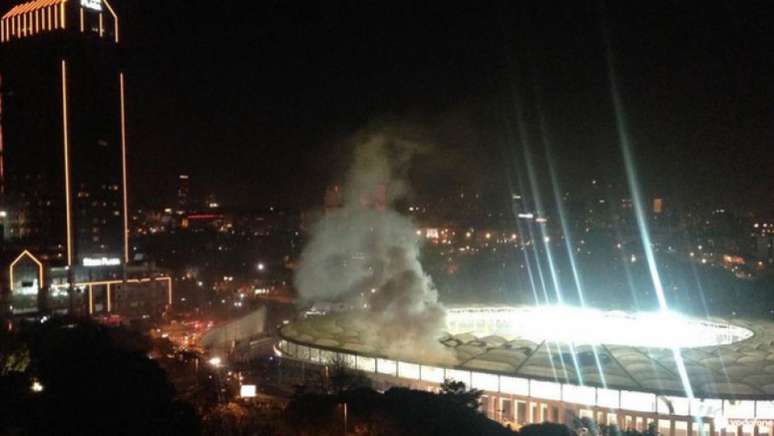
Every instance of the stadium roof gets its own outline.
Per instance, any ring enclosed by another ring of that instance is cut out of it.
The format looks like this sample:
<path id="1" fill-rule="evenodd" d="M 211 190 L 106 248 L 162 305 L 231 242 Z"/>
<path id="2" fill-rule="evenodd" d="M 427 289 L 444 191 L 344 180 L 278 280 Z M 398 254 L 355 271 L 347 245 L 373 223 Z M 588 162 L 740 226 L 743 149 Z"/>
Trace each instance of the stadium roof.
<path id="1" fill-rule="evenodd" d="M 599 373 L 591 345 L 575 347 L 576 357 L 572 357 L 569 347 L 544 342 L 537 343 L 521 339 L 510 340 L 497 336 L 480 338 L 468 332 L 442 338 L 440 342 L 453 351 L 457 361 L 455 368 L 566 383 L 587 385 L 668 395 L 684 396 L 684 392 L 671 349 L 610 345 L 596 346 L 596 351 L 602 364 L 603 374 Z M 750 329 L 755 334 L 748 339 L 732 344 L 683 349 L 681 351 L 695 397 L 702 398 L 746 399 L 774 399 L 774 323 L 766 321 L 736 320 L 717 320 Z M 367 331 L 346 313 L 314 317 L 285 326 L 281 332 L 284 339 L 292 342 L 340 352 L 394 359 L 363 339 Z M 440 366 L 438 362 L 422 361 L 417 363 Z M 576 371 L 573 360 L 578 362 Z"/>

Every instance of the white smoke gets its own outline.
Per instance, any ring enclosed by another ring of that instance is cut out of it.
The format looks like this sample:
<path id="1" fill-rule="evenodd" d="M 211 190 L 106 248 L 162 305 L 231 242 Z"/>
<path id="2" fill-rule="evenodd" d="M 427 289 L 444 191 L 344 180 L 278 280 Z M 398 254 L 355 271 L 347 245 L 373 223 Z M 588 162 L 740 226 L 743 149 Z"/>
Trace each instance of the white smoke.
<path id="1" fill-rule="evenodd" d="M 301 298 L 306 302 L 331 301 L 345 302 L 361 311 L 364 328 L 372 345 L 403 356 L 415 351 L 438 354 L 441 348 L 438 339 L 446 329 L 445 311 L 441 304 L 431 278 L 425 273 L 420 262 L 420 241 L 415 224 L 393 208 L 393 203 L 405 195 L 408 166 L 413 156 L 424 148 L 417 142 L 405 139 L 390 131 L 361 135 L 356 142 L 352 164 L 344 190 L 342 207 L 327 211 L 311 230 L 311 239 L 302 254 L 301 262 L 294 279 Z"/>

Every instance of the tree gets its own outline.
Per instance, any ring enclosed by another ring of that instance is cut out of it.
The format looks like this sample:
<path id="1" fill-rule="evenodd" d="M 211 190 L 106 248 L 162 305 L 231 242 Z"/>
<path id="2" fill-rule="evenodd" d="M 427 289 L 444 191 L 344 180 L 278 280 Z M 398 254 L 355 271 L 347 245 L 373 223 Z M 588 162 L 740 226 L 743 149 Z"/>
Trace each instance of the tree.
<path id="1" fill-rule="evenodd" d="M 593 419 L 586 417 L 579 418 L 574 416 L 569 428 L 577 434 L 583 434 L 591 436 L 659 436 L 656 422 L 649 423 L 647 430 L 641 431 L 634 429 L 626 429 L 622 431 L 616 424 L 597 424 Z"/>
<path id="2" fill-rule="evenodd" d="M 478 409 L 483 391 L 475 389 L 468 390 L 465 383 L 460 381 L 456 381 L 452 379 L 445 379 L 440 387 L 441 391 L 441 395 L 459 405 L 473 409 Z"/>
<path id="3" fill-rule="evenodd" d="M 519 436 L 575 436 L 575 433 L 566 425 L 548 422 L 536 424 L 530 424 L 522 427 L 519 431 Z"/>
<path id="4" fill-rule="evenodd" d="M 339 395 L 346 391 L 361 388 L 369 388 L 373 385 L 371 381 L 366 375 L 359 371 L 353 370 L 342 356 L 336 355 L 330 362 L 329 373 L 330 389 L 335 393 Z"/>
<path id="5" fill-rule="evenodd" d="M 15 423 L 23 434 L 116 435 L 198 434 L 198 419 L 190 406 L 175 400 L 175 393 L 164 372 L 155 361 L 150 359 L 142 345 L 145 341 L 137 334 L 117 328 L 109 328 L 90 321 L 63 318 L 26 326 L 19 337 L 29 349 L 30 362 L 24 375 L 39 382 L 42 387 L 41 392 L 31 392 L 29 381 L 24 387 L 21 410 L 25 413 Z"/>
<path id="6" fill-rule="evenodd" d="M 30 354 L 29 349 L 23 341 L 17 335 L 10 332 L 4 328 L 0 328 L 0 376 L 6 376 L 15 373 L 25 373 L 30 363 Z"/>
<path id="7" fill-rule="evenodd" d="M 391 388 L 383 394 L 368 388 L 359 388 L 344 391 L 340 394 L 307 393 L 299 395 L 290 402 L 285 413 L 285 421 L 286 431 L 281 434 L 296 435 L 338 435 L 342 433 L 343 425 L 343 404 L 347 405 L 347 427 L 349 433 L 378 436 L 400 435 L 405 436 L 446 435 L 469 436 L 488 435 L 514 435 L 512 431 L 489 419 L 477 410 L 462 402 L 454 394 L 439 394 L 402 388 Z"/>
<path id="8" fill-rule="evenodd" d="M 571 424 L 571 429 L 575 431 L 578 434 L 582 434 L 590 436 L 596 436 L 600 435 L 600 429 L 598 424 L 592 419 L 588 417 L 581 417 L 573 416 Z"/>

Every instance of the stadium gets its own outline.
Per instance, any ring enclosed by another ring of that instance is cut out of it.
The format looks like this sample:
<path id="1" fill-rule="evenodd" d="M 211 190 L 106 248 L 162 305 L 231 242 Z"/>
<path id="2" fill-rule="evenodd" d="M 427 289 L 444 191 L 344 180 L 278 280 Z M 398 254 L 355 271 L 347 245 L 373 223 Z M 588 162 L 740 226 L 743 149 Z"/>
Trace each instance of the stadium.
<path id="1" fill-rule="evenodd" d="M 447 310 L 447 334 L 438 339 L 447 357 L 436 359 L 430 357 L 408 358 L 376 348 L 367 336 L 373 332 L 353 311 L 307 317 L 282 327 L 278 351 L 284 358 L 320 366 L 338 358 L 372 378 L 379 389 L 397 385 L 434 391 L 444 379 L 453 379 L 483 391 L 481 410 L 491 418 L 513 427 L 547 421 L 568 423 L 575 418 L 589 417 L 600 424 L 616 425 L 622 429 L 644 430 L 654 424 L 662 435 L 681 436 L 705 434 L 720 435 L 774 435 L 774 323 L 757 320 L 693 319 L 667 313 L 631 313 L 551 306 L 458 307 Z"/>

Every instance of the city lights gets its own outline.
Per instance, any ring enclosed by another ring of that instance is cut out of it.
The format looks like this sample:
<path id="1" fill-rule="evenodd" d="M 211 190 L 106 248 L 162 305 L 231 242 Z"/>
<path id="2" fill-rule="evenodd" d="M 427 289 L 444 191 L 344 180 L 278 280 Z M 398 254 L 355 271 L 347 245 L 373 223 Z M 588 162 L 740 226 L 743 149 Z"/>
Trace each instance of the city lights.
<path id="1" fill-rule="evenodd" d="M 495 7 L 461 8 L 445 5 L 327 7 L 324 20 L 258 2 L 203 7 L 124 0 L 10 0 L 0 10 L 0 264 L 0 321 L 5 368 L 0 375 L 13 433 L 105 434 L 149 430 L 164 434 L 190 429 L 215 434 L 223 424 L 241 435 L 261 430 L 310 435 L 323 428 L 347 435 L 361 428 L 387 434 L 468 434 L 530 432 L 529 424 L 555 423 L 571 434 L 621 433 L 642 436 L 774 436 L 774 216 L 771 137 L 774 115 L 769 88 L 768 17 L 745 4 L 691 6 L 601 1 L 590 5 L 499 2 Z M 138 27 L 120 43 L 118 11 Z M 331 405 L 327 414 L 306 405 Z"/>
<path id="2" fill-rule="evenodd" d="M 123 196 L 122 200 L 123 212 L 123 252 L 124 262 L 128 263 L 130 261 L 129 254 L 129 221 L 127 176 L 127 155 L 126 126 L 125 93 L 125 78 L 123 73 L 119 73 L 119 77 L 121 130 L 121 151 L 122 173 L 122 190 Z M 117 18 L 116 25 L 117 27 Z"/>
<path id="3" fill-rule="evenodd" d="M 44 391 L 44 386 L 37 380 L 33 380 L 33 382 L 30 388 L 33 393 L 39 393 Z"/>
<path id="4" fill-rule="evenodd" d="M 254 398 L 257 396 L 256 391 L 256 385 L 245 384 L 240 386 L 240 397 L 245 398 Z"/>
<path id="5" fill-rule="evenodd" d="M 87 257 L 82 259 L 82 263 L 84 267 L 89 267 L 112 266 L 117 266 L 121 264 L 121 258 L 110 258 L 106 257 L 96 258 L 91 258 Z"/>

